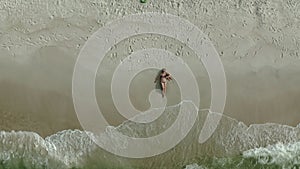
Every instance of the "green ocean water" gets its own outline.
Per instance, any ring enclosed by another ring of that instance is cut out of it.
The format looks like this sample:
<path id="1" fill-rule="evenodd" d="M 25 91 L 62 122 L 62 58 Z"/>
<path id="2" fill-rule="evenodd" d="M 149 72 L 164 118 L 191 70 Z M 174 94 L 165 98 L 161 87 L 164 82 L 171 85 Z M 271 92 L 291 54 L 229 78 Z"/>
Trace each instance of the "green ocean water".
<path id="1" fill-rule="evenodd" d="M 195 163 L 179 166 L 173 168 L 192 169 L 289 169 L 287 168 L 294 169 L 298 169 L 300 166 L 299 162 L 293 161 L 288 162 L 285 164 L 276 164 L 275 160 L 272 163 L 272 157 L 258 157 L 260 156 L 250 158 L 246 158 L 242 156 L 231 157 L 217 158 L 210 158 L 194 159 Z M 92 168 L 99 169 L 141 169 L 144 167 L 130 166 L 117 166 L 113 164 L 102 163 L 98 162 L 90 163 L 86 163 L 80 166 L 69 166 L 69 167 L 59 163 L 55 163 L 55 162 L 51 164 L 47 163 L 42 164 L 34 164 L 27 160 L 21 159 L 13 159 L 9 160 L 2 160 L 0 167 L 2 169 L 30 169 L 53 168 L 61 168 L 84 169 L 94 169 Z M 167 168 L 162 166 L 156 168 Z"/>

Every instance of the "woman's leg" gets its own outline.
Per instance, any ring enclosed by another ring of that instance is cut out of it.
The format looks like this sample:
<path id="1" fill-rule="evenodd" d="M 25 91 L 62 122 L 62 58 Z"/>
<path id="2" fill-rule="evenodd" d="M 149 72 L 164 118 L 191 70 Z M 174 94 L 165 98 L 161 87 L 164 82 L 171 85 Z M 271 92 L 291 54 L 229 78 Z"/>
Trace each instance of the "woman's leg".
<path id="1" fill-rule="evenodd" d="M 163 95 L 163 98 L 166 93 L 166 83 L 164 82 L 161 83 L 162 87 L 162 97 Z"/>
<path id="2" fill-rule="evenodd" d="M 165 83 L 161 82 L 162 94 L 163 98 L 164 96 L 164 84 Z"/>

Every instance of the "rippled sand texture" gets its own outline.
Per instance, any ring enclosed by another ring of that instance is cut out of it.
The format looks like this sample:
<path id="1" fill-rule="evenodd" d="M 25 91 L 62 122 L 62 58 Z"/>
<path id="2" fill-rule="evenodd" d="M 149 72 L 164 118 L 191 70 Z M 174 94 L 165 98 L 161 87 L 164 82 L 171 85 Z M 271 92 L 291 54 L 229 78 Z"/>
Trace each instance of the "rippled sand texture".
<path id="1" fill-rule="evenodd" d="M 209 36 L 220 55 L 226 71 L 228 86 L 228 94 L 225 114 L 235 118 L 248 124 L 255 123 L 275 122 L 292 125 L 298 124 L 300 117 L 300 87 L 300 60 L 300 21 L 300 2 L 296 0 L 243 0 L 226 0 L 222 1 L 204 0 L 189 1 L 181 0 L 151 1 L 142 5 L 137 1 L 98 0 L 94 1 L 64 0 L 49 1 L 31 0 L 27 1 L 19 0 L 0 0 L 0 8 L 0 130 L 25 130 L 36 131 L 44 137 L 63 129 L 80 128 L 73 107 L 71 95 L 71 81 L 74 64 L 80 50 L 89 37 L 102 26 L 113 19 L 129 14 L 147 12 L 158 12 L 174 14 L 189 20 Z M 208 108 L 210 101 L 210 92 L 208 78 L 203 66 L 194 64 L 192 58 L 195 54 L 179 42 L 173 39 L 148 35 L 148 37 L 140 36 L 129 38 L 116 45 L 107 55 L 106 64 L 99 69 L 99 77 L 96 81 L 98 98 L 103 93 L 109 92 L 106 87 L 112 72 L 110 64 L 119 63 L 118 57 L 143 48 L 154 47 L 169 50 L 184 58 L 190 58 L 191 67 L 200 72 L 196 76 L 200 86 L 201 100 L 201 108 Z M 137 90 L 131 90 L 133 105 L 142 110 L 147 109 L 148 104 L 146 91 L 150 91 L 153 87 L 153 77 L 157 72 L 150 71 L 136 78 L 131 86 Z M 169 93 L 170 103 L 178 103 L 175 83 L 170 88 Z M 115 110 L 111 106 L 111 101 L 105 100 L 103 110 L 107 114 Z M 112 124 L 118 124 L 123 119 L 117 115 L 108 117 Z"/>

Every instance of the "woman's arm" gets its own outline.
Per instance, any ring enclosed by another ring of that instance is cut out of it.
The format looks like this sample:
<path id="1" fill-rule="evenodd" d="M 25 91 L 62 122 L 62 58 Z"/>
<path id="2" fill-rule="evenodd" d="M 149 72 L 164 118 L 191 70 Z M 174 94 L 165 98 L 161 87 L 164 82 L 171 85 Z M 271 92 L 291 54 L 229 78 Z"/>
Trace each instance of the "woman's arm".
<path id="1" fill-rule="evenodd" d="M 170 73 L 166 73 L 166 79 L 168 80 L 172 80 L 171 74 Z"/>

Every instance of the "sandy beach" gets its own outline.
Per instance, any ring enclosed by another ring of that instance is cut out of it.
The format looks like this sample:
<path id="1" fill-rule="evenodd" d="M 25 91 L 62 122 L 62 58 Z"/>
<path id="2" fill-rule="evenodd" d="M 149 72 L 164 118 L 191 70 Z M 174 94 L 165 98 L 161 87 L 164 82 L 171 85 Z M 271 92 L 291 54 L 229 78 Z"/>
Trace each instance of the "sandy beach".
<path id="1" fill-rule="evenodd" d="M 148 12 L 156 12 L 169 13 L 186 19 L 198 27 L 210 38 L 220 56 L 224 66 L 227 80 L 227 99 L 224 114 L 247 124 L 260 123 L 277 123 L 295 126 L 300 123 L 300 75 L 300 38 L 299 5 L 298 1 L 285 1 L 281 0 L 267 1 L 238 1 L 228 0 L 220 2 L 210 1 L 152 1 L 142 4 L 137 1 L 68 1 L 49 2 L 36 0 L 24 1 L 16 1 L 2 0 L 0 4 L 0 94 L 0 129 L 5 131 L 18 130 L 35 131 L 44 137 L 65 129 L 81 129 L 74 110 L 72 98 L 72 78 L 74 66 L 79 53 L 84 44 L 92 34 L 111 20 L 130 14 Z M 108 121 L 113 125 L 119 125 L 124 119 L 117 112 L 110 97 L 109 83 L 115 66 L 119 64 L 121 57 L 127 56 L 133 52 L 147 48 L 160 48 L 175 53 L 186 61 L 193 71 L 198 83 L 201 98 L 200 109 L 210 108 L 210 85 L 207 73 L 203 65 L 195 60 L 195 53 L 189 48 L 177 40 L 157 35 L 139 35 L 124 40 L 113 47 L 107 54 L 97 73 L 96 84 L 96 93 L 99 105 Z M 146 110 L 149 106 L 148 98 L 149 92 L 155 88 L 153 81 L 157 73 L 155 69 L 149 69 L 138 74 L 132 82 L 130 89 L 130 98 L 133 105 L 140 110 Z M 177 82 L 169 82 L 168 94 L 168 106 L 181 102 Z"/>

